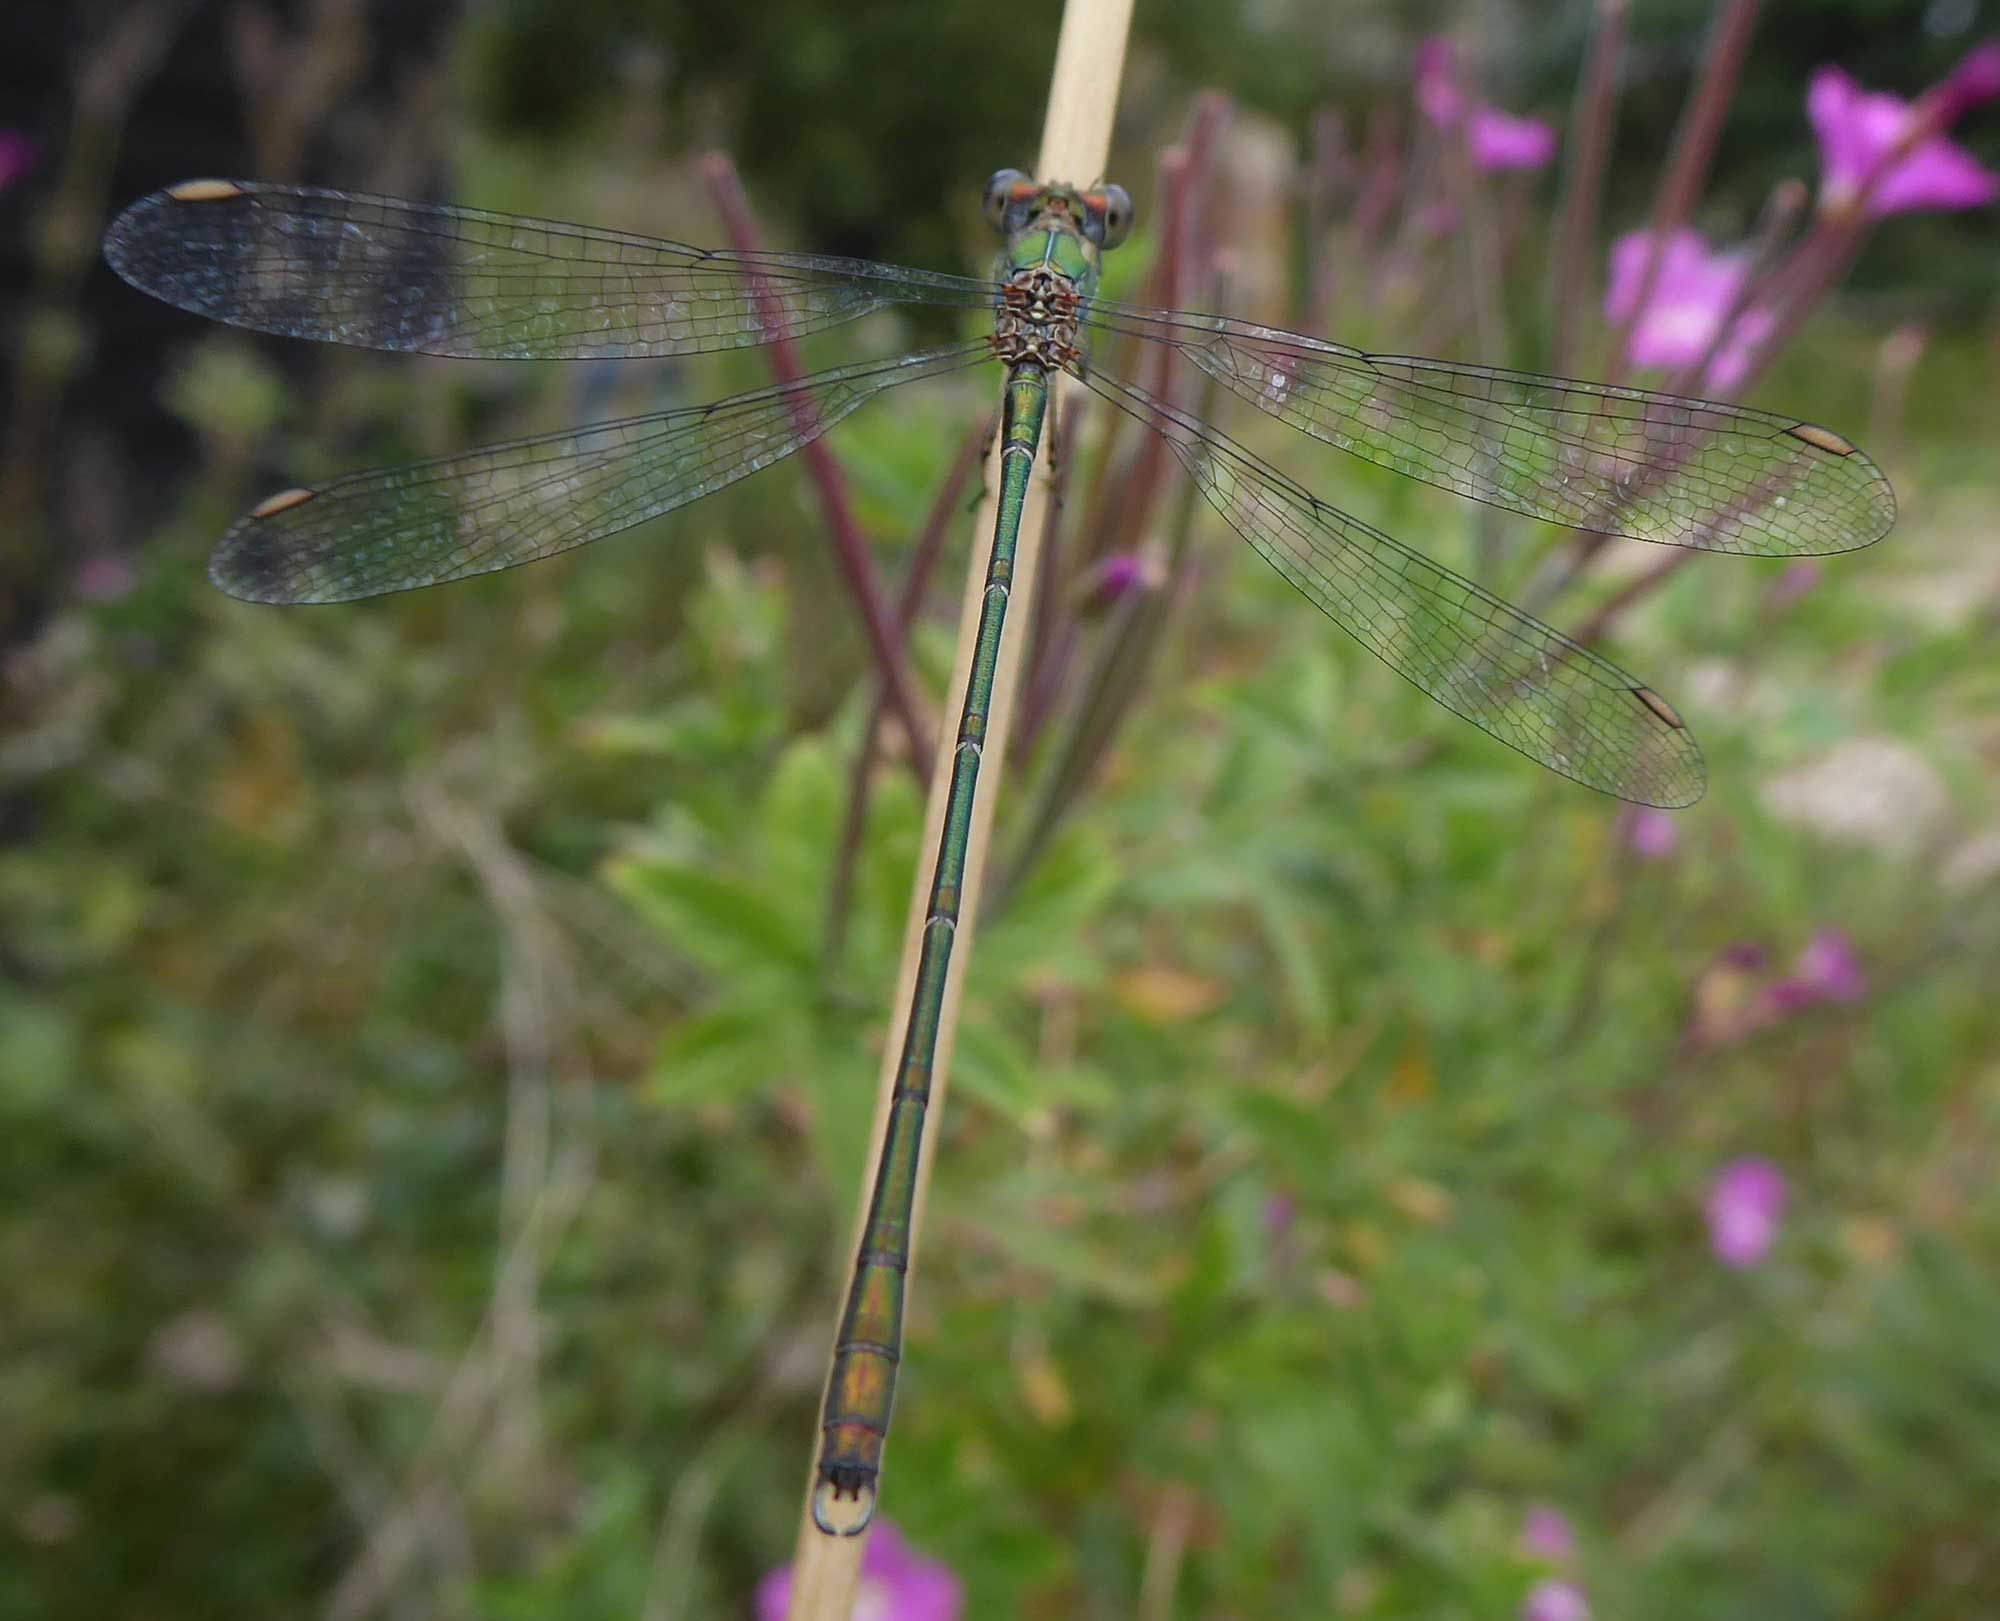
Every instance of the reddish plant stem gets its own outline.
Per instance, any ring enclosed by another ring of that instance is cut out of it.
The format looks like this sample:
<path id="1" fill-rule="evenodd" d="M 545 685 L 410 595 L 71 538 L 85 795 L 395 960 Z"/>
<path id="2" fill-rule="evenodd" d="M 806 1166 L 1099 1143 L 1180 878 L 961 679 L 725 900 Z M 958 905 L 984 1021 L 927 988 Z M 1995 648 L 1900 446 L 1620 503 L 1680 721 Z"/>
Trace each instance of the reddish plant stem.
<path id="1" fill-rule="evenodd" d="M 1912 322 L 1899 325 L 1883 339 L 1877 355 L 1871 399 L 1867 442 L 1880 461 L 1900 460 L 1903 452 L 1912 378 L 1929 342 L 1929 332 L 1923 324 Z"/>
<path id="2" fill-rule="evenodd" d="M 1482 364 L 1496 364 L 1503 358 L 1502 313 L 1499 304 L 1501 273 L 1491 198 L 1486 177 L 1473 161 L 1470 143 L 1471 109 L 1479 104 L 1479 87 L 1469 71 L 1459 82 L 1467 111 L 1452 128 L 1441 133 L 1445 195 L 1457 212 L 1469 286 L 1475 356 Z"/>
<path id="3" fill-rule="evenodd" d="M 1054 551 L 1045 552 L 1028 676 L 1016 736 L 1024 752 L 1041 736 L 1057 705 L 1077 638 L 1070 608 L 1073 584 L 1094 562 L 1137 545 L 1164 478 L 1166 450 L 1156 435 L 1145 434 L 1130 466 L 1123 473 L 1113 473 L 1112 453 L 1124 414 L 1111 413 L 1093 458 L 1092 501 L 1066 568 L 1056 568 Z M 1147 284 L 1147 300 L 1162 308 L 1178 308 L 1190 280 L 1190 268 L 1205 252 L 1209 210 L 1204 206 L 1215 170 L 1219 144 L 1232 110 L 1228 98 L 1216 92 L 1199 96 L 1189 116 L 1185 140 L 1161 154 L 1156 192 L 1161 212 L 1161 247 Z M 1152 367 L 1151 388 L 1165 398 L 1173 388 L 1173 347 L 1158 343 L 1140 348 L 1141 362 Z M 1048 547 L 1057 541 L 1061 502 L 1050 507 Z M 1064 480 L 1067 466 L 1059 463 L 1056 477 Z M 1073 449 L 1078 440 L 1072 431 L 1065 440 Z"/>
<path id="4" fill-rule="evenodd" d="M 1194 251 L 1194 160 L 1191 148 L 1171 148 L 1160 157 L 1157 193 L 1162 199 L 1162 252 L 1148 293 L 1159 308 L 1176 309 L 1182 305 Z M 1132 466 L 1124 477 L 1111 521 L 1103 524 L 1091 549 L 1093 560 L 1131 550 L 1145 527 L 1163 474 L 1168 450 L 1160 434 L 1142 434 Z M 1149 376 L 1145 383 L 1157 397 L 1171 399 L 1175 352 L 1169 343 L 1148 345 Z"/>
<path id="5" fill-rule="evenodd" d="M 1751 253 L 1750 266 L 1701 354 L 1669 379 L 1667 393 L 1706 392 L 1705 378 L 1745 314 L 1772 291 L 1782 249 L 1804 211 L 1809 196 L 1803 182 L 1793 179 L 1779 183 L 1767 201 Z M 1769 356 L 1753 356 L 1750 366 L 1729 393 L 1741 394 L 1754 380 Z"/>
<path id="6" fill-rule="evenodd" d="M 1773 268 L 1806 200 L 1804 184 L 1794 180 L 1780 183 L 1767 203 L 1752 256 L 1752 268 L 1742 281 L 1702 353 L 1669 380 L 1666 392 L 1678 394 L 1702 393 L 1704 377 L 1744 314 L 1777 283 L 1781 274 Z M 1603 514 L 1600 528 L 1579 532 L 1565 559 L 1550 564 L 1539 581 L 1523 593 L 1521 605 L 1538 614 L 1571 587 L 1592 565 L 1613 537 L 1607 529 L 1624 503 L 1658 484 L 1694 447 L 1686 446 L 1674 457 L 1653 470 L 1653 478 L 1635 485 Z M 1741 394 L 1769 362 L 1769 353 L 1753 356 L 1732 393 Z"/>
<path id="7" fill-rule="evenodd" d="M 1071 485 L 1071 462 L 1081 437 L 1076 428 L 1083 400 L 1078 398 L 1054 418 L 1049 429 L 1051 498 L 1045 509 L 1042 542 L 1043 561 L 1035 599 L 1034 642 L 1029 651 L 1033 664 L 1025 680 L 1014 737 L 1016 750 L 1024 756 L 1032 749 L 1054 709 L 1075 631 L 1069 600 L 1073 569 L 1063 569 L 1062 522 Z"/>
<path id="8" fill-rule="evenodd" d="M 1704 552 L 1699 543 L 1675 549 L 1619 588 L 1572 632 L 1572 639 L 1588 647 L 1601 640 L 1626 613 L 1655 592 Z M 1711 536 L 1737 514 L 1761 505 L 1775 494 L 1783 479 L 1778 474 L 1740 497 L 1712 521 L 1705 532 Z"/>
<path id="9" fill-rule="evenodd" d="M 1349 227 L 1350 260 L 1358 263 L 1360 256 L 1374 247 L 1390 219 L 1403 188 L 1404 168 L 1398 109 L 1386 103 L 1376 106 L 1369 118 L 1364 161 L 1364 179 L 1353 210 Z M 1372 298 L 1377 291 L 1380 272 L 1379 264 L 1357 279 Z"/>
<path id="10" fill-rule="evenodd" d="M 1184 480 L 1180 501 L 1171 522 L 1166 562 L 1154 580 L 1143 572 L 1132 596 L 1116 605 L 1100 634 L 1098 654 L 1080 690 L 1065 733 L 1037 787 L 1036 802 L 1024 820 L 1024 831 L 996 897 L 1001 906 L 1034 864 L 1066 814 L 1088 788 L 1145 689 L 1145 681 L 1172 612 L 1186 592 L 1195 508 L 1201 503 L 1195 484 Z M 1212 412 L 1217 386 L 1213 378 L 1204 376 L 1194 415 L 1206 419 Z M 1218 269 L 1207 286 L 1211 303 L 1219 308 L 1228 296 L 1224 278 Z"/>
<path id="11" fill-rule="evenodd" d="M 1650 219 L 1648 253 L 1631 310 L 1615 327 L 1606 364 L 1605 381 L 1619 383 L 1628 370 L 1627 351 L 1634 326 L 1650 303 L 1664 257 L 1664 242 L 1687 221 L 1708 174 L 1722 126 L 1737 85 L 1759 9 L 1757 0 L 1723 0 L 1710 37 L 1700 73 L 1676 133 Z"/>
<path id="12" fill-rule="evenodd" d="M 848 800 L 829 893 L 823 933 L 822 970 L 828 983 L 836 977 L 844 948 L 854 874 L 871 798 L 881 727 L 888 706 L 885 684 L 878 686 L 867 715 L 851 773 Z M 913 545 L 911 561 L 895 608 L 899 639 L 906 645 L 962 494 L 993 428 L 991 418 L 965 435 Z"/>
<path id="13" fill-rule="evenodd" d="M 1441 255 L 1432 250 L 1434 208 L 1441 196 L 1442 136 L 1426 118 L 1414 119 L 1396 198 L 1402 208 L 1382 252 L 1377 255 L 1371 292 L 1371 304 L 1380 309 L 1393 291 L 1404 294 L 1404 309 L 1421 309 L 1427 304 L 1426 272 L 1436 272 Z M 1451 326 L 1457 328 L 1459 299 L 1449 299 Z"/>
<path id="14" fill-rule="evenodd" d="M 1214 226 L 1214 183 L 1222 142 L 1233 118 L 1233 103 L 1225 93 L 1208 90 L 1197 97 L 1189 118 L 1187 132 L 1182 143 L 1190 153 L 1189 264 L 1182 268 L 1183 285 L 1192 285 L 1204 275 L 1216 249 Z"/>
<path id="15" fill-rule="evenodd" d="M 1353 166 L 1347 147 L 1345 131 L 1339 112 L 1329 107 L 1316 111 L 1311 124 L 1311 146 L 1304 191 L 1304 263 L 1302 297 L 1297 313 L 1299 329 L 1310 334 L 1323 333 L 1331 322 L 1340 266 L 1332 245 L 1333 219 L 1339 196 L 1351 178 Z"/>
<path id="16" fill-rule="evenodd" d="M 1204 205 L 1214 174 L 1220 141 L 1232 110 L 1228 98 L 1213 91 L 1196 97 L 1182 140 L 1161 154 L 1156 191 L 1161 214 L 1160 250 L 1147 282 L 1147 300 L 1168 310 L 1180 306 L 1180 289 L 1195 284 L 1204 250 L 1209 211 Z M 1149 456 L 1157 465 L 1158 457 L 1150 443 L 1143 446 L 1133 467 L 1122 479 L 1107 476 L 1115 443 L 1125 427 L 1124 413 L 1111 413 L 1095 457 L 1091 504 L 1071 570 L 1072 576 L 1118 547 L 1113 537 L 1131 531 L 1129 515 L 1122 527 L 1112 521 L 1111 513 L 1129 514 L 1133 493 L 1148 487 L 1144 472 Z M 1171 348 L 1130 337 L 1125 349 L 1156 369 L 1150 385 L 1159 393 L 1171 383 Z"/>
<path id="17" fill-rule="evenodd" d="M 1198 96 L 1190 113 L 1182 140 L 1161 154 L 1156 192 L 1162 217 L 1161 246 L 1147 283 L 1147 300 L 1158 306 L 1175 309 L 1179 301 L 1178 289 L 1195 283 L 1186 261 L 1201 254 L 1209 210 L 1202 206 L 1214 174 L 1220 140 L 1232 109 L 1228 98 L 1215 91 Z M 1108 476 L 1115 447 L 1126 422 L 1124 413 L 1111 413 L 1094 456 L 1091 503 L 1071 571 L 1072 576 L 1114 548 L 1110 544 L 1088 538 L 1112 535 L 1111 513 L 1129 500 L 1132 474 L 1122 481 Z M 1124 340 L 1123 354 L 1140 354 L 1161 368 L 1154 379 L 1156 390 L 1167 384 L 1169 350 L 1134 336 Z"/>
<path id="18" fill-rule="evenodd" d="M 1675 550 L 1662 557 L 1624 584 L 1570 632 L 1571 639 L 1589 648 L 1599 642 L 1627 612 L 1659 589 L 1698 554 L 1689 550 Z"/>
<path id="19" fill-rule="evenodd" d="M 817 490 L 837 562 L 860 614 L 891 708 L 908 739 L 910 763 L 920 782 L 929 780 L 933 730 L 925 720 L 866 545 L 848 499 L 840 469 L 822 440 L 815 438 L 802 445 L 798 452 Z M 746 256 L 760 251 L 754 221 L 733 164 L 725 153 L 710 153 L 698 166 L 734 248 Z M 760 314 L 772 336 L 766 346 L 773 374 L 782 386 L 796 385 L 804 376 L 793 340 L 783 333 L 774 299 L 761 279 L 752 283 Z M 801 395 L 795 412 L 803 432 L 814 427 L 810 403 Z"/>
<path id="20" fill-rule="evenodd" d="M 1599 0 L 1587 58 L 1578 88 L 1563 189 L 1550 266 L 1551 370 L 1566 375 L 1574 361 L 1576 333 L 1582 309 L 1592 296 L 1586 262 L 1592 254 L 1597 235 L 1603 184 L 1617 111 L 1618 71 L 1624 52 L 1628 0 Z"/>

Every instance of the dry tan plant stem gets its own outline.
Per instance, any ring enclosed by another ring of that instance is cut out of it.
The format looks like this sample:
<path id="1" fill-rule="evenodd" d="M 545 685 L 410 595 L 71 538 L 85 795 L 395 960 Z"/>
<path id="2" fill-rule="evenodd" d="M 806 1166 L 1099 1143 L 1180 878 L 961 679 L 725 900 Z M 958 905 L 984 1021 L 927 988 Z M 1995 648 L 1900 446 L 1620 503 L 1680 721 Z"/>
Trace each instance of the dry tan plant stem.
<path id="1" fill-rule="evenodd" d="M 1036 176 L 1085 186 L 1103 179 L 1133 0 L 1066 0 Z M 911 1235 L 912 1273 L 922 1226 L 929 1173 L 935 1157 L 960 998 L 975 922 L 1000 774 L 996 757 L 986 766 L 971 820 L 960 921 L 944 990 Z M 908 1019 L 929 903 L 929 852 L 937 847 L 945 818 L 951 771 L 950 751 L 941 750 L 933 774 L 921 863 L 915 877 L 899 978 L 878 1085 L 874 1123 L 866 1164 L 872 1172 L 885 1134 L 898 1070 L 898 1033 Z M 850 1621 L 867 1537 L 827 1537 L 812 1523 L 810 1474 L 797 1533 L 788 1621 Z M 997 443 L 984 470 L 987 497 L 979 509 L 962 608 L 958 648 L 946 713 L 958 714 L 967 688 L 984 591 L 987 545 L 996 521 L 1000 471 Z M 1052 462 L 1042 457 L 1022 517 L 1014 570 L 1014 595 L 1023 605 L 1033 600 Z M 987 734 L 996 740 L 1009 737 L 1027 626 L 1024 620 L 1003 642 L 992 691 Z M 868 1186 L 863 1181 L 848 1258 L 851 1265 L 867 1215 Z M 1070 404 L 1068 379 L 1053 379 L 1054 409 L 1059 416 Z"/>

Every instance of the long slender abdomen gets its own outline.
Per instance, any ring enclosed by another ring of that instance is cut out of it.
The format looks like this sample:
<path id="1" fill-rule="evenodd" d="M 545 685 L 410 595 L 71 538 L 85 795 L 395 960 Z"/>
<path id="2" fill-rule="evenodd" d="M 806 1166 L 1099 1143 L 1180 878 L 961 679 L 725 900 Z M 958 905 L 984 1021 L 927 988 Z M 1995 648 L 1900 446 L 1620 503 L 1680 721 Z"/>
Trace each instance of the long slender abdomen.
<path id="1" fill-rule="evenodd" d="M 857 1535 L 871 1519 L 900 1358 L 910 1231 L 938 1034 L 962 898 L 968 844 L 1025 499 L 1046 412 L 1047 373 L 1037 364 L 1022 362 L 1010 368 L 1003 412 L 1001 490 L 977 637 L 956 737 L 947 805 L 933 872 L 917 976 L 900 1056 L 896 1087 L 856 1266 L 845 1306 L 823 1413 L 823 1439 L 812 1506 L 815 1523 L 827 1534 Z M 839 1518 L 842 1503 L 854 1504 L 851 1521 Z"/>

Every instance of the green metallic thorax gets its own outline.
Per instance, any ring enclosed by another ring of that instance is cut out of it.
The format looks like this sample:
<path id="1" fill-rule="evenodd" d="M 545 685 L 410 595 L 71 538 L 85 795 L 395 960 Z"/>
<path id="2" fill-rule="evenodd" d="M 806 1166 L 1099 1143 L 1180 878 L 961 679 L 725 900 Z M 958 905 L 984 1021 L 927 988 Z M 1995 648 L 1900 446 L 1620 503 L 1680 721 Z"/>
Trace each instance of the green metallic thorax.
<path id="1" fill-rule="evenodd" d="M 1072 230 L 1039 225 L 1018 234 L 1002 256 L 1002 277 L 1014 270 L 1047 267 L 1068 278 L 1079 294 L 1086 297 L 1095 289 L 1098 270 L 1094 250 Z"/>
<path id="2" fill-rule="evenodd" d="M 900 1055 L 895 1091 L 855 1270 L 842 1319 L 823 1414 L 815 1514 L 824 1530 L 833 1530 L 820 1505 L 823 1494 L 866 1500 L 856 1532 L 869 1517 L 893 1400 L 900 1354 L 911 1223 L 942 1008 L 960 912 L 979 773 L 989 736 L 989 720 L 1024 508 L 1048 410 L 1050 366 L 1075 349 L 1075 305 L 1097 285 L 1096 249 L 1078 233 L 1074 199 L 1051 187 L 1030 225 L 1010 237 L 1001 261 L 1001 277 L 1011 288 L 996 317 L 995 354 L 1009 364 L 1003 402 L 999 501 L 974 652 L 954 745 L 948 801 L 933 870 L 916 981 Z"/>

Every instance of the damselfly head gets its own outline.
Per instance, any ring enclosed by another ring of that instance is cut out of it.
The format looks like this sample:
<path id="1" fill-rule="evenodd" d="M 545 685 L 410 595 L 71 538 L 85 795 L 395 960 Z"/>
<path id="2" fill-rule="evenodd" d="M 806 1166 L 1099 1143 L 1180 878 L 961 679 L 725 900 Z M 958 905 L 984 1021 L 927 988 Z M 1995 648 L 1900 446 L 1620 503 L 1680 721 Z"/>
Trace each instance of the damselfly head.
<path id="1" fill-rule="evenodd" d="M 1120 245 L 1130 233 L 1134 215 L 1132 200 L 1122 186 L 1104 184 L 1081 190 L 1061 183 L 1038 183 L 1020 170 L 1002 169 L 989 178 L 983 196 L 983 208 L 989 222 L 1002 237 L 1012 237 L 1033 228 L 1065 229 L 1081 236 L 1095 247 L 1107 249 Z"/>

